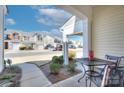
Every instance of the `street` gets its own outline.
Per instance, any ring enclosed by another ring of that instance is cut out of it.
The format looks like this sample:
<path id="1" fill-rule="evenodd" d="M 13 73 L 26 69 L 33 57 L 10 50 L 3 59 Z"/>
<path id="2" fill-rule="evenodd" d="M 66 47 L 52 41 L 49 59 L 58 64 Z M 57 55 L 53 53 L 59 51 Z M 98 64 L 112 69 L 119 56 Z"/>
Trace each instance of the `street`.
<path id="1" fill-rule="evenodd" d="M 57 51 L 43 50 L 29 50 L 25 51 L 3 51 L 6 53 L 4 55 L 5 59 L 11 58 L 10 59 L 12 60 L 12 64 L 17 64 L 26 62 L 35 61 L 42 61 L 42 62 L 47 60 L 51 60 L 53 56 L 59 56 L 63 54 L 63 51 Z M 76 51 L 76 57 L 79 58 L 83 56 L 82 50 L 83 51 L 82 49 L 75 49 L 72 51 Z"/>
<path id="2" fill-rule="evenodd" d="M 56 51 L 42 50 L 29 50 L 25 51 L 21 51 L 9 52 L 5 52 L 5 56 L 6 58 L 10 57 L 8 58 L 19 57 L 23 57 L 30 56 L 41 55 L 54 54 L 61 54 L 63 52 L 61 51 Z"/>

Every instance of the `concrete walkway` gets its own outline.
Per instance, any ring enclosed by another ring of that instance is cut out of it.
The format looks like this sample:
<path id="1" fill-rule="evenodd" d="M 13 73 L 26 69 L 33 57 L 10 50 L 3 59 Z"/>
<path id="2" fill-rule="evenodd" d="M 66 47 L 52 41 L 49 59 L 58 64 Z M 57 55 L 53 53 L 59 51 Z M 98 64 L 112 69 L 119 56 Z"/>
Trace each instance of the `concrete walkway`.
<path id="1" fill-rule="evenodd" d="M 25 63 L 23 64 L 19 64 L 19 68 L 20 66 L 22 70 L 22 76 L 21 81 L 20 79 L 21 85 L 19 86 L 24 87 L 44 87 L 52 85 L 51 84 L 51 82 L 47 79 L 43 73 L 36 65 L 32 64 Z"/>

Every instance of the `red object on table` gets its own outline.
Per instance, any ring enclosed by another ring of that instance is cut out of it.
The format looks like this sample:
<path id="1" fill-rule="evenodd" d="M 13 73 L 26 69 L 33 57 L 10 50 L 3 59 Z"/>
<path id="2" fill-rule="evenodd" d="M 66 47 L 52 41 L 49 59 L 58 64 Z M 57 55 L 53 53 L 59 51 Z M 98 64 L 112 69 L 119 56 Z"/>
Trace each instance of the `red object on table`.
<path id="1" fill-rule="evenodd" d="M 91 49 L 91 51 L 89 51 L 89 61 L 92 61 L 94 58 L 94 53 Z"/>

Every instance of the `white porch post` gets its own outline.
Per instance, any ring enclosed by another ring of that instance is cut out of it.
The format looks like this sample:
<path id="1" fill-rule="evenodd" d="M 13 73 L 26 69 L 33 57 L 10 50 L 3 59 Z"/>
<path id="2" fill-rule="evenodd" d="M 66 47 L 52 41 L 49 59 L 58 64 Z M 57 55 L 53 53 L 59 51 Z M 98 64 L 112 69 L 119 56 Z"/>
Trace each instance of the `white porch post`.
<path id="1" fill-rule="evenodd" d="M 4 45 L 3 39 L 4 41 L 4 35 L 3 37 L 4 33 L 3 35 L 4 29 L 4 7 L 2 6 L 0 6 L 0 73 L 3 71 L 4 67 L 4 50 L 3 43 Z"/>
<path id="2" fill-rule="evenodd" d="M 91 46 L 91 24 L 90 20 L 86 19 L 87 20 L 83 20 L 83 27 L 85 28 L 83 32 L 83 57 L 88 57 L 89 51 L 89 49 L 90 51 L 92 47 Z"/>
<path id="3" fill-rule="evenodd" d="M 68 65 L 68 50 L 67 37 L 64 33 L 63 35 L 63 53 L 64 61 L 64 65 Z"/>
<path id="4" fill-rule="evenodd" d="M 69 61 L 68 63 L 69 60 L 68 59 L 68 45 L 67 41 L 68 43 L 67 36 L 67 35 L 72 34 L 74 31 L 75 24 L 76 18 L 76 16 L 72 16 L 60 29 L 63 34 L 63 53 L 64 61 L 64 65 L 68 65 Z"/>

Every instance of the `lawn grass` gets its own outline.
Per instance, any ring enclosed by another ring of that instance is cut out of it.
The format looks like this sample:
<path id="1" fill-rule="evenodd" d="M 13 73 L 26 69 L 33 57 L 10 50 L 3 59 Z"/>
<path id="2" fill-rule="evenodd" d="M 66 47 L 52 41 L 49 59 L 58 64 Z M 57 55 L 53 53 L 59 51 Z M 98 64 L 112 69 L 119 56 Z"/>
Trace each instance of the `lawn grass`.
<path id="1" fill-rule="evenodd" d="M 2 73 L 0 75 L 0 86 L 7 87 L 18 87 L 20 84 L 19 79 L 20 81 L 21 75 L 21 69 L 17 66 L 12 66 L 10 67 L 6 67 Z"/>

